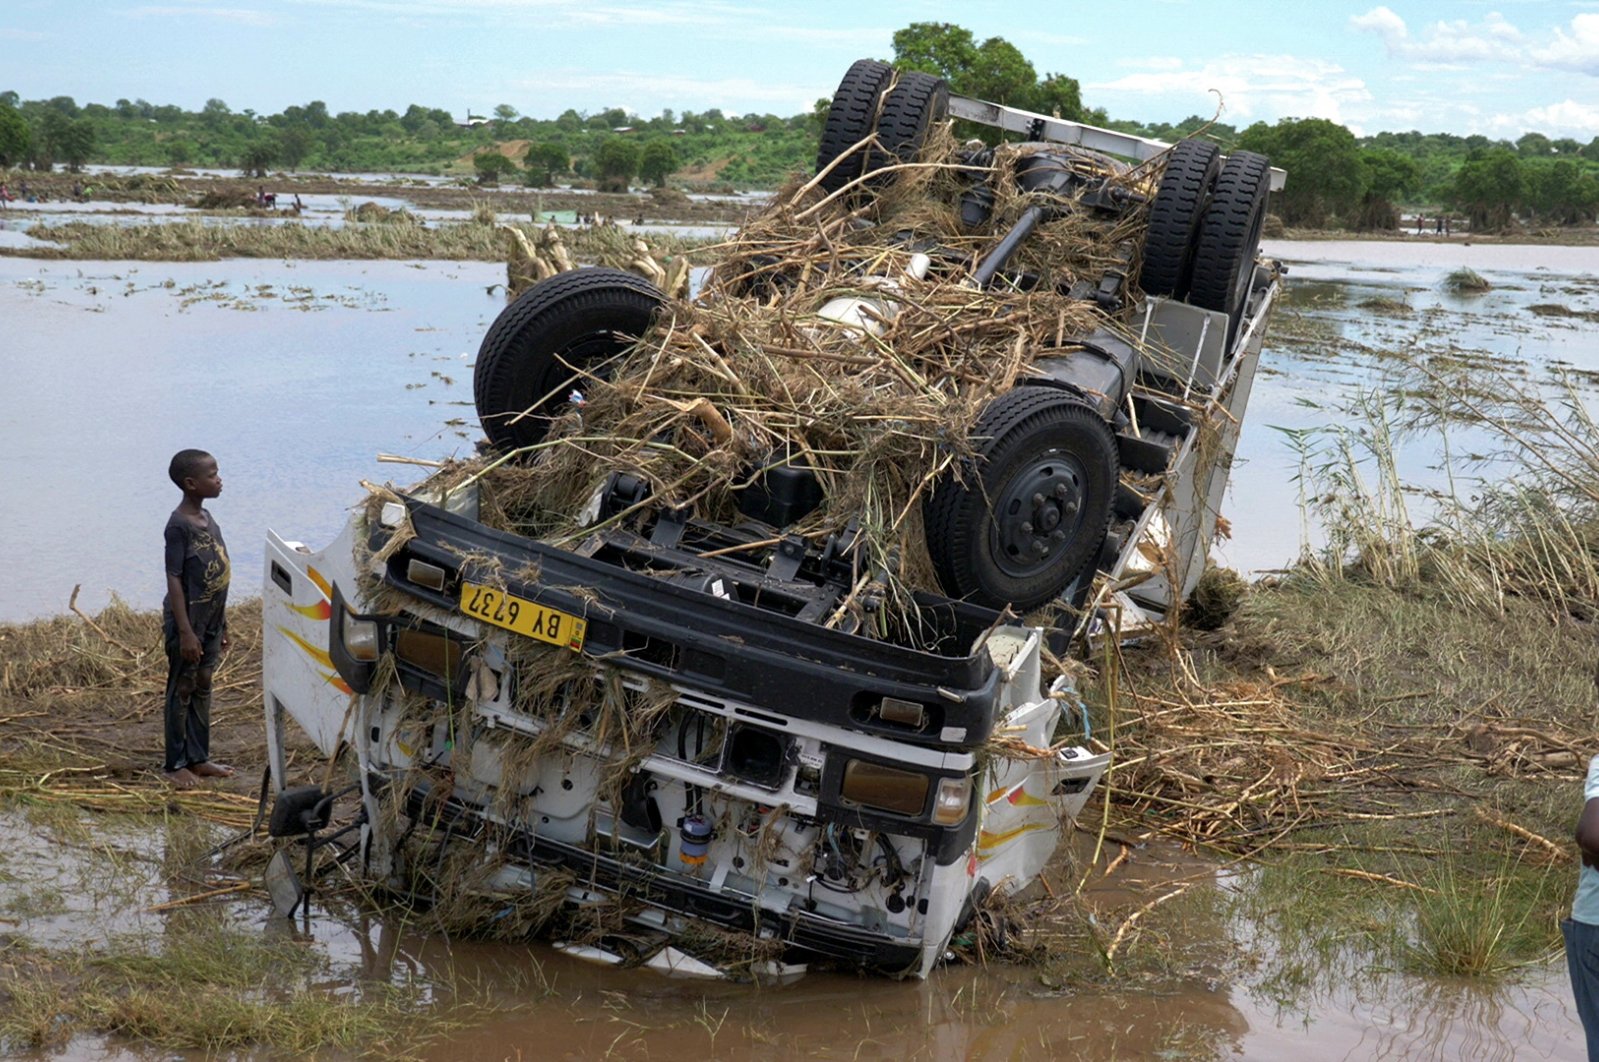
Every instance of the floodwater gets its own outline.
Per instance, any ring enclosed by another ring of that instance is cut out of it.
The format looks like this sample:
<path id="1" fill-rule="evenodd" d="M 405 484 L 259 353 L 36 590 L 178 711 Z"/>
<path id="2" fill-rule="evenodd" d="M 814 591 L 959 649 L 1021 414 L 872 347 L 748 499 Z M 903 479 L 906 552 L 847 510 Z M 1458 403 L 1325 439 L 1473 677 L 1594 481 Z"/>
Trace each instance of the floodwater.
<path id="1" fill-rule="evenodd" d="M 447 1010 L 460 986 L 470 986 L 480 1006 L 438 1043 L 412 1046 L 424 1059 L 452 1062 L 459 1059 L 858 1059 L 994 1062 L 1034 1059 L 1300 1059 L 1435 1058 L 1580 1060 L 1581 1030 L 1569 1004 L 1563 968 L 1538 969 L 1514 983 L 1490 987 L 1375 972 L 1332 989 L 1320 979 L 1292 998 L 1264 986 L 1280 956 L 1247 925 L 1223 909 L 1204 909 L 1180 920 L 1184 944 L 1163 976 L 1105 982 L 1067 977 L 1024 966 L 950 966 L 917 983 L 818 971 L 782 987 L 671 979 L 650 972 L 597 966 L 562 954 L 549 945 L 469 943 L 416 931 L 401 914 L 373 915 L 343 903 L 332 909 L 314 902 L 309 918 L 290 923 L 269 915 L 267 902 L 251 899 L 207 912 L 245 935 L 299 938 L 323 959 L 315 984 L 350 993 L 375 984 L 393 984 Z M 175 843 L 169 826 L 64 847 L 43 843 L 21 815 L 6 813 L 0 825 L 20 841 L 0 856 L 0 908 L 13 935 L 53 948 L 143 947 L 160 954 L 183 930 L 150 908 L 216 884 L 191 878 L 193 845 Z M 1136 853 L 1112 879 L 1096 878 L 1085 890 L 1090 902 L 1130 906 L 1201 865 L 1159 841 Z M 183 1056 L 85 1035 L 58 1052 L 23 1057 L 148 1060 Z M 1209 887 L 1223 893 L 1249 884 L 1215 873 Z M 1083 835 L 1077 856 L 1087 856 L 1092 841 Z"/>
<path id="2" fill-rule="evenodd" d="M 1302 526 L 1298 504 L 1300 460 L 1286 433 L 1349 421 L 1345 408 L 1357 393 L 1385 391 L 1414 364 L 1444 353 L 1473 355 L 1486 362 L 1523 364 L 1535 380 L 1558 368 L 1599 371 L 1599 249 L 1590 247 L 1411 241 L 1266 241 L 1262 252 L 1288 265 L 1287 292 L 1267 336 L 1223 515 L 1232 514 L 1232 540 L 1217 545 L 1218 560 L 1247 573 L 1269 570 L 1295 559 L 1303 543 L 1320 544 L 1319 530 Z M 1447 481 L 1432 439 L 1397 438 L 1400 477 L 1420 489 L 1441 489 Z M 1494 285 L 1488 293 L 1462 296 L 1444 289 L 1445 276 L 1465 265 Z M 1394 314 L 1362 305 L 1374 299 L 1402 300 L 1411 310 Z M 1583 316 L 1545 316 L 1529 308 L 1557 304 Z M 1469 430 L 1451 431 L 1463 454 L 1476 439 Z M 1426 499 L 1416 499 L 1411 516 L 1425 516 Z"/>
<path id="3" fill-rule="evenodd" d="M 478 340 L 504 301 L 487 290 L 504 272 L 485 263 L 231 261 L 226 263 L 57 262 L 0 258 L 0 453 L 5 453 L 8 503 L 0 513 L 0 544 L 18 562 L 0 595 L 0 622 L 63 612 L 74 584 L 83 584 L 82 607 L 99 608 L 114 592 L 137 606 L 155 607 L 164 593 L 159 548 L 166 515 L 179 499 L 165 472 L 171 453 L 190 446 L 216 454 L 226 487 L 213 507 L 231 549 L 238 593 L 248 593 L 261 570 L 263 537 L 268 526 L 312 544 L 331 539 L 363 492 L 359 480 L 410 482 L 420 470 L 376 461 L 380 452 L 430 460 L 470 454 L 477 434 L 469 384 Z"/>
<path id="4" fill-rule="evenodd" d="M 0 622 L 59 613 L 76 583 L 84 587 L 83 605 L 97 609 L 114 592 L 135 605 L 154 607 L 164 593 L 158 559 L 160 530 L 176 498 L 164 465 L 175 450 L 196 445 L 218 455 L 227 489 L 213 507 L 233 552 L 241 592 L 254 583 L 266 527 L 317 546 L 333 536 L 366 479 L 408 482 L 419 470 L 376 462 L 379 452 L 432 460 L 469 454 L 478 435 L 468 380 L 477 345 L 502 303 L 503 268 L 491 263 L 232 260 L 218 263 L 44 261 L 0 257 L 0 446 L 11 503 L 0 514 L 0 541 L 13 557 L 27 557 L 0 589 Z M 1592 248 L 1504 245 L 1269 241 L 1265 250 L 1289 264 L 1289 297 L 1276 318 L 1280 334 L 1306 319 L 1328 330 L 1326 340 L 1267 341 L 1226 506 L 1234 536 L 1217 550 L 1222 562 L 1251 573 L 1283 566 L 1298 554 L 1304 534 L 1297 504 L 1299 461 L 1282 430 L 1337 422 L 1341 401 L 1361 388 L 1382 388 L 1393 366 L 1370 351 L 1467 349 L 1543 367 L 1561 364 L 1599 371 L 1599 319 L 1532 314 L 1531 305 L 1557 303 L 1579 312 L 1599 312 L 1599 253 Z M 1485 296 L 1459 296 L 1441 290 L 1444 275 L 1467 263 L 1495 284 Z M 1416 445 L 1401 450 L 1402 474 L 1424 485 L 1437 481 L 1436 453 Z M 1372 296 L 1404 299 L 1414 312 L 1388 316 L 1361 307 Z"/>

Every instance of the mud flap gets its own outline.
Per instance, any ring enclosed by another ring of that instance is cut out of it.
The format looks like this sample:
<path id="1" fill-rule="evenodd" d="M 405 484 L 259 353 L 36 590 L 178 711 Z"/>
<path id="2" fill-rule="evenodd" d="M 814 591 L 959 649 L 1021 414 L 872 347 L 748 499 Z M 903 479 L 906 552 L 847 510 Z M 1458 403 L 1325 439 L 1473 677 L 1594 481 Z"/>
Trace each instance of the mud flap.
<path id="1" fill-rule="evenodd" d="M 264 882 L 277 914 L 285 918 L 290 918 L 306 896 L 306 889 L 300 878 L 291 858 L 289 848 L 280 848 L 270 859 L 264 873 Z"/>

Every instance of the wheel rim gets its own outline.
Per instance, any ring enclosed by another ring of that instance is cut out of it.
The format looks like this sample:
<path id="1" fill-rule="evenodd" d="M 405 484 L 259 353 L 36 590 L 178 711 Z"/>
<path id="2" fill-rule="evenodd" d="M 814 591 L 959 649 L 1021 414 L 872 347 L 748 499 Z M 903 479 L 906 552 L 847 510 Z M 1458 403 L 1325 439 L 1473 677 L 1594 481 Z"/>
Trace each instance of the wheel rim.
<path id="1" fill-rule="evenodd" d="M 1010 477 L 997 497 L 990 539 L 994 564 L 1007 575 L 1018 578 L 1028 578 L 1054 565 L 1078 532 L 1083 521 L 1085 470 L 1075 458 L 1059 452 L 1049 452 L 1032 459 Z"/>
<path id="2" fill-rule="evenodd" d="M 603 331 L 579 338 L 555 351 L 534 393 L 528 397 L 528 405 L 544 401 L 537 414 L 552 420 L 567 406 L 570 395 L 552 393 L 558 388 L 569 388 L 586 393 L 587 375 L 603 380 L 609 378 L 610 370 L 599 365 L 622 350 L 613 332 Z"/>

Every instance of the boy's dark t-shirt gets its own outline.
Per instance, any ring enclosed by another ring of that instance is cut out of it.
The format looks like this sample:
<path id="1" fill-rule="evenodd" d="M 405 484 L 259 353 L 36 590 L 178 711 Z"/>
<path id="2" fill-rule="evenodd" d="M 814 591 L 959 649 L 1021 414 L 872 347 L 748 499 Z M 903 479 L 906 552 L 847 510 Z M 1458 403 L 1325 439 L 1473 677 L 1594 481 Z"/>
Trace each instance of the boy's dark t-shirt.
<path id="1" fill-rule="evenodd" d="M 217 523 L 209 511 L 201 509 L 207 525 L 202 529 L 178 511 L 173 512 L 165 528 L 165 569 L 168 574 L 178 577 L 182 586 L 192 629 L 203 638 L 206 629 L 224 621 L 226 601 L 231 572 L 227 550 Z M 172 603 L 168 599 L 164 609 L 171 611 Z"/>

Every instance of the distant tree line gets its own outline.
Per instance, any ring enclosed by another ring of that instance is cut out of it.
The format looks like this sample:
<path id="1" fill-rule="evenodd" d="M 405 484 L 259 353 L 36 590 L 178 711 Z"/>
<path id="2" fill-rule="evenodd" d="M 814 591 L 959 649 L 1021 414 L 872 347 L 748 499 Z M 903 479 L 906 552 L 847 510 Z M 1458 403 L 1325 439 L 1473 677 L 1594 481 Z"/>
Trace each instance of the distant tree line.
<path id="1" fill-rule="evenodd" d="M 518 181 L 537 187 L 576 177 L 613 190 L 640 180 L 659 185 L 675 174 L 699 182 L 771 187 L 810 166 L 829 100 L 794 116 L 665 111 L 648 119 L 615 107 L 589 113 L 568 109 L 555 119 L 531 119 L 503 102 L 488 117 L 462 116 L 412 103 L 405 109 L 333 113 L 318 99 L 266 116 L 210 98 L 198 112 L 138 100 L 80 106 L 69 96 L 24 101 L 14 92 L 0 93 L 0 166 L 79 167 L 87 163 L 228 167 L 259 177 L 274 169 L 346 172 L 446 172 L 463 159 L 480 182 Z M 1529 132 L 1514 142 L 1440 133 L 1386 132 L 1363 138 L 1331 120 L 1293 118 L 1243 129 L 1195 116 L 1174 124 L 1117 120 L 1083 105 L 1078 81 L 1063 73 L 1040 73 L 1015 45 L 998 36 L 979 41 L 968 29 L 948 23 L 918 22 L 893 34 L 894 64 L 944 76 L 953 92 L 1164 140 L 1204 134 L 1224 146 L 1265 152 L 1291 176 L 1272 208 L 1287 224 L 1376 230 L 1396 226 L 1401 205 L 1460 211 L 1478 229 L 1501 228 L 1518 218 L 1540 224 L 1567 225 L 1594 221 L 1599 209 L 1599 136 L 1586 143 Z"/>

